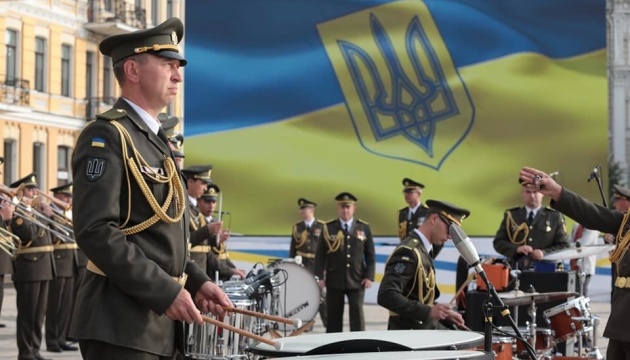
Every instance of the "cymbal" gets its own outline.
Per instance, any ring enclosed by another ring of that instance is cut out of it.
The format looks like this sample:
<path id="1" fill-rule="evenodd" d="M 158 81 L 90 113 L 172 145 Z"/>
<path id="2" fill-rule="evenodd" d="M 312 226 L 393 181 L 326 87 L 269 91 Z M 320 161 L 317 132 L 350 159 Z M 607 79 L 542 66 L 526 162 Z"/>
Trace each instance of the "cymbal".
<path id="1" fill-rule="evenodd" d="M 500 298 L 502 299 L 505 305 L 510 306 L 530 305 L 533 303 L 544 303 L 554 301 L 564 300 L 570 297 L 578 296 L 578 293 L 574 292 L 565 292 L 529 293 L 524 292 L 520 291 L 513 291 L 505 293 L 499 293 Z"/>
<path id="2" fill-rule="evenodd" d="M 544 260 L 556 261 L 561 260 L 582 258 L 593 255 L 596 255 L 600 253 L 612 251 L 616 245 L 608 244 L 604 245 L 593 245 L 577 247 L 574 246 L 551 253 L 544 256 Z"/>

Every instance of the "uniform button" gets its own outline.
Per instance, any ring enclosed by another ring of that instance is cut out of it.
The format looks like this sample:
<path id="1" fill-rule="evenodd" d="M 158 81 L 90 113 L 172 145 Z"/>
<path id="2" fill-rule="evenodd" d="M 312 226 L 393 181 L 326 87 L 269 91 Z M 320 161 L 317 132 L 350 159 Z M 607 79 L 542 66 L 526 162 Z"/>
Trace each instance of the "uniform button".
<path id="1" fill-rule="evenodd" d="M 351 246 L 349 245 L 347 245 L 348 250 Z"/>
<path id="2" fill-rule="evenodd" d="M 531 242 L 534 240 L 531 238 L 529 238 L 528 241 Z"/>
<path id="3" fill-rule="evenodd" d="M 349 254 L 348 253 L 347 258 L 350 258 L 352 256 Z"/>
<path id="4" fill-rule="evenodd" d="M 37 257 L 33 257 L 33 260 L 37 260 Z"/>
<path id="5" fill-rule="evenodd" d="M 351 265 L 349 264 L 347 264 L 348 269 Z"/>

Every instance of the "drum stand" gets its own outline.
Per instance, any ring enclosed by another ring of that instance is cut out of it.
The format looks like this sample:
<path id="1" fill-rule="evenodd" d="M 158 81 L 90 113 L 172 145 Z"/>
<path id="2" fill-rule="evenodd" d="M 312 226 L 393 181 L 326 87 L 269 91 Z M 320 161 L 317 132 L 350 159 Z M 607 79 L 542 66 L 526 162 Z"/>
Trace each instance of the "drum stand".
<path id="1" fill-rule="evenodd" d="M 599 321 L 599 317 L 595 315 L 595 316 L 591 315 L 592 323 L 593 323 L 592 330 L 592 347 L 588 355 L 589 360 L 590 359 L 604 359 L 601 353 L 598 348 L 597 343 L 597 338 Z"/>

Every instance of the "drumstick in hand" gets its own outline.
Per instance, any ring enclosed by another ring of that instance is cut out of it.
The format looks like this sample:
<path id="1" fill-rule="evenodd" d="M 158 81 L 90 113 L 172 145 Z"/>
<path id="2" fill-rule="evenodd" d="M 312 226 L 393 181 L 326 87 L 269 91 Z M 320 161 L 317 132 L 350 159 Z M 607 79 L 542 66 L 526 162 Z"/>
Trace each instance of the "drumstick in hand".
<path id="1" fill-rule="evenodd" d="M 231 312 L 239 313 L 256 317 L 264 319 L 292 325 L 296 328 L 302 327 L 302 320 L 298 319 L 290 319 L 278 316 L 271 315 L 254 311 L 238 308 L 223 306 L 224 310 Z"/>
<path id="2" fill-rule="evenodd" d="M 278 350 L 282 350 L 282 343 L 277 342 L 263 337 L 239 328 L 230 325 L 225 323 L 206 316 L 201 315 L 202 319 L 206 322 L 212 324 L 216 326 L 236 333 L 241 335 L 269 345 L 274 347 Z"/>

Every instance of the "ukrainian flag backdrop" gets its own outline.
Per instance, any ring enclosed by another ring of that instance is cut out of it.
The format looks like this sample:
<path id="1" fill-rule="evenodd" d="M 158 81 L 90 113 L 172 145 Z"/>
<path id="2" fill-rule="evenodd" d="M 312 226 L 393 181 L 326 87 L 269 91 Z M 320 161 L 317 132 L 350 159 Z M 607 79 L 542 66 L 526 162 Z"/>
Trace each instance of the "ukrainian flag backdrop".
<path id="1" fill-rule="evenodd" d="M 318 203 L 318 218 L 335 218 L 334 195 L 347 190 L 359 198 L 356 216 L 370 223 L 375 234 L 388 235 L 397 233 L 396 210 L 404 206 L 401 181 L 406 176 L 426 184 L 423 198 L 447 200 L 473 211 L 463 226 L 470 235 L 494 235 L 506 209 L 521 204 L 517 173 L 523 164 L 561 173 L 557 180 L 595 201 L 601 202 L 595 183 L 585 182 L 593 166 L 607 162 L 607 104 L 605 0 L 406 0 L 398 1 L 352 0 L 212 0 L 186 3 L 185 55 L 190 62 L 185 69 L 185 141 L 186 165 L 213 163 L 213 178 L 223 191 L 223 210 L 232 213 L 231 230 L 249 235 L 288 235 L 297 217 L 297 198 L 305 197 Z"/>

